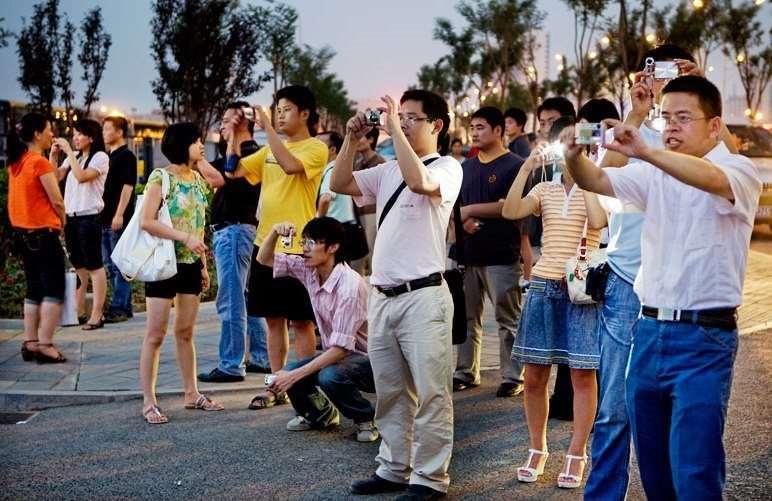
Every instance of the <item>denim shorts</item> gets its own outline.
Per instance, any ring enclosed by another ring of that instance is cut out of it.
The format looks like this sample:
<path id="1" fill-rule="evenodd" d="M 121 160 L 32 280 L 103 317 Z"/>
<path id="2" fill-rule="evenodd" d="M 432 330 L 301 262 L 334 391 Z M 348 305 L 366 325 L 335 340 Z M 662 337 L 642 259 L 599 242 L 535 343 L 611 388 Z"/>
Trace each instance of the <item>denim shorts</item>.
<path id="1" fill-rule="evenodd" d="M 571 303 L 564 281 L 533 277 L 526 295 L 517 335 L 512 350 L 512 357 L 522 362 L 542 365 L 563 364 L 576 369 L 598 369 L 600 356 L 597 332 L 597 305 L 579 305 Z"/>

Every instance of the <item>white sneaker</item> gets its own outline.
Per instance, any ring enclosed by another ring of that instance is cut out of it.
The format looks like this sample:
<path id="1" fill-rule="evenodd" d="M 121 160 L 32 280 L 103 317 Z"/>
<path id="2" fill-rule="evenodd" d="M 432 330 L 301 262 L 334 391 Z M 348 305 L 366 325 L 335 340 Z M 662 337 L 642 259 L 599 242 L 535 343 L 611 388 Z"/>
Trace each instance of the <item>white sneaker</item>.
<path id="1" fill-rule="evenodd" d="M 357 432 L 356 435 L 356 441 L 366 443 L 377 441 L 376 440 L 381 437 L 373 421 L 368 421 L 370 422 L 356 423 Z"/>
<path id="2" fill-rule="evenodd" d="M 296 416 L 287 423 L 286 428 L 289 431 L 307 431 L 311 429 L 311 423 L 306 419 L 302 416 Z"/>

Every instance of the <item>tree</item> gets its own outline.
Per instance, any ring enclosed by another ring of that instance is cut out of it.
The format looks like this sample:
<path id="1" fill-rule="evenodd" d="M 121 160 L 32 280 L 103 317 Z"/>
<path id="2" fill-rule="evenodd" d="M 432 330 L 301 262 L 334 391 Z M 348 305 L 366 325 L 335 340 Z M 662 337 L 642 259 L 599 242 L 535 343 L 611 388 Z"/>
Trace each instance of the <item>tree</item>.
<path id="1" fill-rule="evenodd" d="M 0 48 L 4 48 L 8 46 L 8 43 L 7 39 L 13 36 L 13 33 L 0 25 Z M 5 23 L 5 18 L 0 16 L 0 24 Z"/>
<path id="2" fill-rule="evenodd" d="M 159 77 L 152 81 L 153 90 L 166 120 L 171 122 L 186 120 L 194 122 L 206 132 L 230 102 L 257 92 L 268 78 L 265 74 L 256 75 L 255 70 L 265 46 L 262 27 L 271 25 L 264 16 L 264 9 L 252 6 L 241 9 L 237 0 L 154 0 L 152 5 L 154 16 L 151 26 L 152 36 L 151 51 L 155 59 Z"/>
<path id="3" fill-rule="evenodd" d="M 598 50 L 591 50 L 597 43 L 594 38 L 596 33 L 601 29 L 602 16 L 609 0 L 563 0 L 574 13 L 574 50 L 575 64 L 569 73 L 573 81 L 572 90 L 578 105 L 584 103 L 586 93 L 588 98 L 597 97 L 602 87 L 602 73 L 605 69 L 605 63 L 598 59 Z"/>
<path id="4" fill-rule="evenodd" d="M 286 75 L 287 84 L 303 85 L 309 88 L 315 96 L 320 116 L 320 126 L 324 130 L 342 129 L 342 125 L 353 115 L 354 103 L 348 99 L 348 94 L 342 81 L 334 74 L 329 71 L 328 67 L 335 53 L 331 48 L 326 46 L 318 49 L 305 45 L 288 64 Z"/>
<path id="5" fill-rule="evenodd" d="M 265 49 L 271 68 L 270 78 L 273 82 L 273 93 L 274 97 L 280 88 L 284 87 L 288 72 L 293 59 L 298 55 L 299 50 L 296 45 L 295 36 L 298 13 L 293 7 L 282 3 L 274 3 L 273 0 L 268 0 L 271 8 L 261 8 L 261 14 L 265 21 L 265 26 L 269 27 L 266 33 Z"/>
<path id="6" fill-rule="evenodd" d="M 83 70 L 82 78 L 86 85 L 83 107 L 85 111 L 85 115 L 89 115 L 92 104 L 99 100 L 98 87 L 108 60 L 109 50 L 112 44 L 111 36 L 105 32 L 102 23 L 101 7 L 95 7 L 87 13 L 81 26 L 80 45 L 80 53 L 78 58 Z"/>
<path id="7" fill-rule="evenodd" d="M 724 54 L 733 59 L 736 63 L 746 99 L 746 115 L 754 122 L 762 118 L 759 110 L 764 93 L 772 75 L 772 27 L 767 31 L 763 29 L 757 17 L 761 7 L 750 3 L 735 7 L 730 0 L 724 0 L 722 8 L 726 13 L 726 19 L 721 31 L 721 37 L 725 45 L 723 49 Z"/>
<path id="8" fill-rule="evenodd" d="M 26 19 L 22 18 L 22 27 L 17 39 L 17 53 L 20 65 L 20 73 L 18 80 L 22 88 L 29 95 L 31 107 L 50 115 L 56 95 L 56 87 L 60 63 L 57 59 L 62 53 L 58 48 L 60 21 L 58 11 L 58 0 L 48 0 L 47 2 L 34 5 L 32 19 L 28 26 Z"/>
<path id="9" fill-rule="evenodd" d="M 721 28 L 726 19 L 726 14 L 717 2 L 709 1 L 699 8 L 694 7 L 692 3 L 682 0 L 675 8 L 668 6 L 653 12 L 653 23 L 657 39 L 674 44 L 692 53 L 698 65 L 702 68 L 706 68 L 708 59 L 711 53 L 721 45 Z"/>

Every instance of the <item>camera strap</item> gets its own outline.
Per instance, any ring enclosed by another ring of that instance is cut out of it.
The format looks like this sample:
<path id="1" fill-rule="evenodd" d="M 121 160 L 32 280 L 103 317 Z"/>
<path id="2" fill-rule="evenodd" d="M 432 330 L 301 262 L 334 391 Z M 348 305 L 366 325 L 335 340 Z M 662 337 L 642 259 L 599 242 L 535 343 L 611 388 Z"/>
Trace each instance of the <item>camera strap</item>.
<path id="1" fill-rule="evenodd" d="M 383 209 L 379 218 L 377 228 L 379 229 L 383 223 L 387 214 L 389 213 L 398 198 L 402 192 L 406 187 L 406 183 L 404 179 L 386 203 Z M 424 165 L 428 166 L 429 165 L 440 157 L 434 157 L 423 161 Z"/>

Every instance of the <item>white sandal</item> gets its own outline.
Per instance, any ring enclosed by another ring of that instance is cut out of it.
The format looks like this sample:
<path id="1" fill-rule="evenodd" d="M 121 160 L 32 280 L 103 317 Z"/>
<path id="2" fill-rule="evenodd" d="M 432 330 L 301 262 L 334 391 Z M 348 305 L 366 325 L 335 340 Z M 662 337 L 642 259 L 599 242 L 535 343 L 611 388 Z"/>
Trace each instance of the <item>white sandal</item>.
<path id="1" fill-rule="evenodd" d="M 537 481 L 539 476 L 542 475 L 545 467 L 547 458 L 549 454 L 547 450 L 529 449 L 529 456 L 526 465 L 517 469 L 517 477 L 520 482 L 532 483 Z M 534 455 L 540 455 L 536 469 L 530 466 Z"/>
<path id="2" fill-rule="evenodd" d="M 588 456 L 579 456 L 567 454 L 566 456 L 567 462 L 565 471 L 560 473 L 558 477 L 558 487 L 562 488 L 571 489 L 579 487 L 582 481 L 584 468 L 588 459 Z M 573 460 L 577 460 L 583 463 L 579 475 L 574 475 L 570 474 L 571 468 L 571 464 Z"/>

